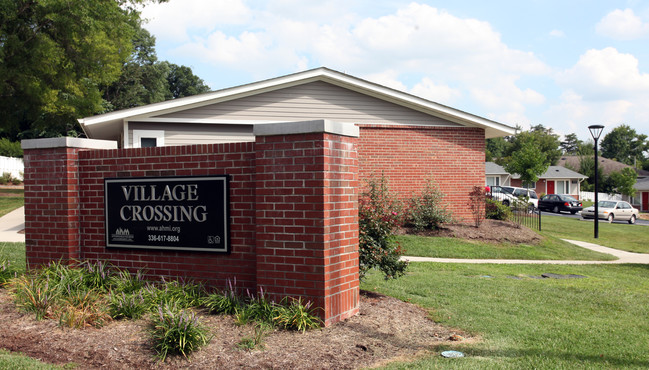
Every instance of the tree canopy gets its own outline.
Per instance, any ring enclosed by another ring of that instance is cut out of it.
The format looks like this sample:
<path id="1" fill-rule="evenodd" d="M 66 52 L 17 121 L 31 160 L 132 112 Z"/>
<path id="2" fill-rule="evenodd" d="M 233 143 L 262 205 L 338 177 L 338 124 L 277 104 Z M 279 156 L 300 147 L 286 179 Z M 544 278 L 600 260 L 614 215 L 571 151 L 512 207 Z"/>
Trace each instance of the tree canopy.
<path id="1" fill-rule="evenodd" d="M 164 2 L 168 0 L 0 0 L 0 118 L 0 136 L 12 140 L 73 134 L 79 130 L 77 118 L 208 91 L 207 86 L 186 67 L 158 61 L 155 55 L 155 39 L 144 29 L 137 8 L 152 2 Z"/>
<path id="2" fill-rule="evenodd" d="M 601 146 L 602 156 L 611 159 L 630 165 L 636 165 L 636 161 L 642 163 L 647 157 L 647 153 L 649 150 L 649 143 L 647 140 L 647 135 L 639 134 L 628 125 L 621 125 L 608 132 L 601 142 Z"/>
<path id="3" fill-rule="evenodd" d="M 529 140 L 522 143 L 520 148 L 503 167 L 508 172 L 512 174 L 518 174 L 523 184 L 533 183 L 537 181 L 539 176 L 546 172 L 549 166 L 546 155 L 533 141 Z"/>

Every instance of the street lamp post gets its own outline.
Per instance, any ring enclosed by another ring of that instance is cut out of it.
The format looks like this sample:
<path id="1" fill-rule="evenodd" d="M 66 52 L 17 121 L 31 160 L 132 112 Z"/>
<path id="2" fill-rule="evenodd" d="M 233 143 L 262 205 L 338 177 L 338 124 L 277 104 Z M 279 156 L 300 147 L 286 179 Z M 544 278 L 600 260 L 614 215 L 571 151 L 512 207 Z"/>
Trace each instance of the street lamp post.
<path id="1" fill-rule="evenodd" d="M 592 125 L 588 127 L 592 136 L 594 140 L 594 149 L 595 181 L 594 186 L 595 200 L 595 204 L 594 231 L 594 238 L 597 239 L 598 237 L 598 219 L 599 215 L 598 210 L 598 146 L 597 142 L 604 128 L 604 125 Z"/>

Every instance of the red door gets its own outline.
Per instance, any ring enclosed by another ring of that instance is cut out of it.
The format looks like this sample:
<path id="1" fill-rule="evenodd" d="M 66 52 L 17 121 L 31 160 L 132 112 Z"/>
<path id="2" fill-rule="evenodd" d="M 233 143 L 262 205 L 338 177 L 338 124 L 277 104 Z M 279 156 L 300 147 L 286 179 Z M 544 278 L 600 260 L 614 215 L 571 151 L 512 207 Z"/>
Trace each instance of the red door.
<path id="1" fill-rule="evenodd" d="M 547 194 L 554 194 L 555 192 L 555 182 L 548 179 L 546 187 L 547 189 Z"/>
<path id="2" fill-rule="evenodd" d="M 649 211 L 649 192 L 642 192 L 642 210 L 645 211 Z"/>

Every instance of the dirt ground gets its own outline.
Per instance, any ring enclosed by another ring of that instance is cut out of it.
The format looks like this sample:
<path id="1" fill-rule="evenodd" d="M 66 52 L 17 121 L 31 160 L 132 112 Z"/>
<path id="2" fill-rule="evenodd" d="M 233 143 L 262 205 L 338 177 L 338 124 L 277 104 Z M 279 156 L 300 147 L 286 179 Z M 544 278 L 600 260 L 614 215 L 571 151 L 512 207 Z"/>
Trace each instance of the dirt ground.
<path id="1" fill-rule="evenodd" d="M 489 220 L 484 220 L 478 229 L 472 224 L 445 224 L 441 229 L 433 231 L 416 232 L 412 229 L 401 229 L 398 233 L 404 234 L 409 233 L 413 233 L 421 235 L 447 237 L 452 237 L 483 242 L 491 242 L 495 243 L 506 242 L 514 244 L 520 243 L 533 244 L 539 243 L 542 239 L 536 232 L 526 227 L 520 227 L 514 223 L 509 221 Z"/>
<path id="2" fill-rule="evenodd" d="M 48 363 L 59 364 L 74 363 L 84 369 L 104 368 L 109 369 L 145 369 L 206 368 L 215 369 L 240 368 L 295 369 L 351 369 L 376 366 L 394 360 L 406 361 L 419 355 L 435 353 L 437 345 L 471 341 L 476 340 L 459 331 L 446 328 L 431 321 L 425 311 L 414 305 L 371 292 L 362 292 L 359 315 L 327 328 L 300 333 L 276 330 L 270 333 L 264 341 L 264 349 L 244 350 L 238 348 L 237 343 L 244 337 L 253 335 L 253 326 L 235 326 L 233 317 L 199 314 L 201 321 L 208 326 L 214 336 L 209 345 L 192 354 L 189 361 L 182 357 L 170 357 L 163 363 L 158 363 L 147 336 L 148 324 L 147 320 L 129 321 L 113 321 L 101 329 L 89 328 L 79 330 L 59 328 L 54 320 L 36 321 L 33 315 L 20 313 L 15 308 L 6 290 L 0 290 L 0 347 L 12 351 L 20 352 Z"/>

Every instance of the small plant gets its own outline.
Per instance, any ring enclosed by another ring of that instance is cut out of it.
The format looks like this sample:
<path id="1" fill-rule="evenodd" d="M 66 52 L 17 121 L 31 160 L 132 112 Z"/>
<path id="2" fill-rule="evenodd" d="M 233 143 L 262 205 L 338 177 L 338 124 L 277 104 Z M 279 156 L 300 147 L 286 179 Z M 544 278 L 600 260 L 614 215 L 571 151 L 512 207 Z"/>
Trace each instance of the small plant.
<path id="1" fill-rule="evenodd" d="M 0 256 L 0 288 L 4 287 L 13 276 L 14 275 L 11 270 L 10 267 L 10 263 L 7 257 Z"/>
<path id="2" fill-rule="evenodd" d="M 485 201 L 485 216 L 487 219 L 500 220 L 507 220 L 511 217 L 512 213 L 510 207 L 503 204 L 495 200 L 487 198 Z"/>
<path id="3" fill-rule="evenodd" d="M 409 224 L 415 227 L 417 231 L 430 230 L 435 230 L 439 228 L 441 224 L 451 222 L 452 218 L 450 212 L 445 209 L 442 203 L 444 196 L 437 188 L 433 180 L 428 180 L 422 192 L 419 196 L 414 196 L 410 201 L 410 207 L 408 217 Z"/>
<path id="4" fill-rule="evenodd" d="M 234 286 L 231 280 L 228 279 L 228 284 L 226 289 L 223 293 L 215 292 L 202 299 L 202 305 L 208 309 L 209 313 L 214 314 L 224 314 L 228 315 L 235 314 L 240 311 L 243 305 L 242 299 L 238 297 L 235 291 L 236 283 L 236 278 L 234 281 Z"/>
<path id="5" fill-rule="evenodd" d="M 211 339 L 208 329 L 200 323 L 193 312 L 180 309 L 174 305 L 165 304 L 158 307 L 157 313 L 152 315 L 152 326 L 151 335 L 154 343 L 154 347 L 158 354 L 160 361 L 164 361 L 169 354 L 181 354 L 187 358 L 192 352 L 209 343 Z"/>
<path id="6" fill-rule="evenodd" d="M 252 336 L 243 337 L 237 345 L 241 349 L 245 350 L 262 349 L 265 347 L 263 342 L 265 338 L 271 330 L 271 326 L 266 323 L 260 322 L 262 323 L 256 323 L 254 327 L 254 332 Z"/>
<path id="7" fill-rule="evenodd" d="M 12 176 L 10 172 L 3 172 L 1 177 L 0 178 L 0 185 L 6 185 L 12 182 Z"/>
<path id="8" fill-rule="evenodd" d="M 312 302 L 303 303 L 301 298 L 298 299 L 286 297 L 276 311 L 276 316 L 272 319 L 279 327 L 290 330 L 295 330 L 304 332 L 308 329 L 319 328 L 322 322 L 319 317 L 315 315 L 316 309 L 312 309 Z"/>
<path id="9" fill-rule="evenodd" d="M 101 261 L 96 262 L 85 261 L 80 264 L 80 268 L 84 269 L 84 284 L 89 288 L 94 289 L 98 289 L 102 291 L 107 291 L 110 285 L 111 279 L 111 267 L 108 263 Z"/>
<path id="10" fill-rule="evenodd" d="M 45 279 L 39 279 L 33 276 L 23 275 L 11 281 L 10 286 L 14 296 L 14 301 L 18 307 L 25 311 L 34 313 L 38 321 L 51 316 L 52 307 L 59 295 L 59 289 L 49 281 Z"/>
<path id="11" fill-rule="evenodd" d="M 147 304 L 141 292 L 129 293 L 128 295 L 123 292 L 120 294 L 118 293 L 109 295 L 109 308 L 111 317 L 115 319 L 120 319 L 124 318 L 129 319 L 140 319 L 147 311 Z"/>
<path id="12" fill-rule="evenodd" d="M 378 180 L 373 178 L 368 181 L 368 190 L 362 193 L 359 202 L 359 273 L 361 281 L 371 268 L 377 268 L 382 271 L 386 279 L 399 277 L 403 275 L 407 266 L 407 262 L 399 260 L 402 252 L 398 245 L 394 240 L 394 233 L 401 220 L 400 212 L 401 206 L 389 191 L 386 177 L 382 177 Z"/>
<path id="13" fill-rule="evenodd" d="M 99 294 L 93 290 L 89 290 L 84 292 L 71 292 L 68 296 L 64 298 L 62 303 L 56 314 L 59 320 L 59 325 L 63 327 L 76 328 L 82 328 L 87 326 L 100 327 L 111 319 L 104 298 Z"/>
<path id="14" fill-rule="evenodd" d="M 469 204 L 470 209 L 471 209 L 475 227 L 479 227 L 484 220 L 484 216 L 486 195 L 486 188 L 479 186 L 474 186 L 472 191 L 469 194 L 470 199 Z"/>
<path id="15" fill-rule="evenodd" d="M 202 285 L 189 282 L 183 282 L 175 280 L 167 281 L 163 279 L 161 284 L 148 284 L 143 290 L 145 298 L 150 305 L 152 312 L 158 306 L 168 304 L 172 304 L 180 308 L 185 308 L 197 306 L 201 305 L 204 288 Z"/>
<path id="16" fill-rule="evenodd" d="M 127 294 L 140 291 L 142 289 L 146 286 L 146 282 L 144 278 L 145 273 L 141 270 L 137 270 L 135 274 L 131 274 L 128 270 L 119 270 L 110 277 L 109 285 L 114 291 L 121 292 Z"/>

